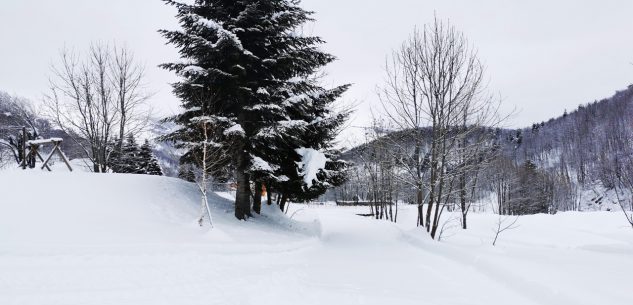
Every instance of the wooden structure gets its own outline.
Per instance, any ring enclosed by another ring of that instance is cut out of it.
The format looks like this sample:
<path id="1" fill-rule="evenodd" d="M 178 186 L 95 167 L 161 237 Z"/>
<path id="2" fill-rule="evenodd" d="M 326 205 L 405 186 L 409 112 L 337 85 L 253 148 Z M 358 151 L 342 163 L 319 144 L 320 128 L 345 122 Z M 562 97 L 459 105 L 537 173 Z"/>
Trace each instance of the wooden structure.
<path id="1" fill-rule="evenodd" d="M 361 200 L 349 201 L 337 200 L 336 203 L 337 206 L 367 206 L 380 205 L 384 205 L 386 206 L 394 204 L 393 202 L 371 201 Z"/>
<path id="2" fill-rule="evenodd" d="M 24 150 L 26 158 L 22 158 L 21 167 L 26 170 L 28 160 L 32 160 L 29 162 L 33 162 L 32 167 L 34 167 L 35 157 L 39 158 L 43 163 L 40 169 L 46 169 L 49 171 L 53 171 L 48 165 L 48 163 L 51 159 L 53 155 L 57 153 L 64 162 L 68 168 L 72 172 L 73 170 L 69 161 L 61 149 L 61 145 L 64 139 L 58 138 L 52 138 L 48 139 L 33 140 L 26 141 L 24 145 Z M 40 147 L 51 143 L 53 147 L 47 157 L 43 158 L 39 151 Z"/>

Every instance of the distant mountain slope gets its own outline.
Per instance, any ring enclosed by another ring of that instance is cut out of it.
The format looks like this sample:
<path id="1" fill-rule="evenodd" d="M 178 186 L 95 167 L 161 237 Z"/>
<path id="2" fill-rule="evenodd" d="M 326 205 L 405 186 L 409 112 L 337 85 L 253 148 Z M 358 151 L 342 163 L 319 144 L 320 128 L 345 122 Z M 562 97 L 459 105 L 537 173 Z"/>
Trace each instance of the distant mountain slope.
<path id="1" fill-rule="evenodd" d="M 499 173 L 511 171 L 511 178 L 517 181 L 525 178 L 525 169 L 529 168 L 548 185 L 548 201 L 556 202 L 553 210 L 588 209 L 600 209 L 603 202 L 599 198 L 609 198 L 608 193 L 616 186 L 623 176 L 618 173 L 627 173 L 633 170 L 633 85 L 626 89 L 616 92 L 612 97 L 582 105 L 574 110 L 544 122 L 535 123 L 529 127 L 517 129 L 483 128 L 478 132 L 487 134 L 494 146 L 498 161 L 478 182 L 482 186 L 478 197 L 486 197 L 485 193 L 493 191 L 495 187 L 492 177 Z M 382 144 L 387 143 L 386 149 L 391 151 L 413 147 L 415 133 L 409 130 L 392 132 L 380 131 L 383 135 L 378 139 L 350 149 L 344 153 L 346 159 L 357 164 L 362 163 Z M 430 129 L 424 129 L 418 133 L 422 135 L 424 145 L 430 145 Z M 613 209 L 613 202 L 609 202 L 609 209 Z"/>
<path id="2" fill-rule="evenodd" d="M 629 141 L 633 134 L 633 94 L 633 84 L 626 89 L 618 92 L 612 97 L 582 105 L 570 112 L 544 122 L 536 123 L 529 127 L 520 130 L 522 139 L 521 144 L 515 150 L 516 160 L 529 159 L 538 163 L 543 167 L 568 166 L 578 171 L 578 179 L 584 181 L 599 158 L 601 153 L 608 153 L 611 144 L 615 144 L 610 137 L 617 135 L 623 141 Z"/>

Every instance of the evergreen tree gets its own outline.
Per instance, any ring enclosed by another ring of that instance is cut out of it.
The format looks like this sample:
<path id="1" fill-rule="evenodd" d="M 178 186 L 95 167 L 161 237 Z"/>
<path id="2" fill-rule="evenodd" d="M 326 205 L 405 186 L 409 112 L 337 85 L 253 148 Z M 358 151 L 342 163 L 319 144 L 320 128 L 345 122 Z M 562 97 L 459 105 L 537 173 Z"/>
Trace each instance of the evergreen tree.
<path id="1" fill-rule="evenodd" d="M 108 166 L 112 172 L 116 173 L 120 173 L 122 170 L 122 156 L 121 152 L 122 144 L 122 140 L 116 138 L 108 144 L 108 158 L 107 160 Z"/>
<path id="2" fill-rule="evenodd" d="M 142 166 L 141 161 L 139 157 L 140 152 L 140 148 L 135 139 L 133 135 L 129 135 L 126 140 L 124 144 L 122 145 L 121 154 L 119 165 L 119 169 L 118 173 L 126 173 L 137 174 L 142 173 Z"/>
<path id="3" fill-rule="evenodd" d="M 178 178 L 179 178 L 188 182 L 195 182 L 196 180 L 196 176 L 193 169 L 192 169 L 190 164 L 185 164 L 178 167 Z"/>
<path id="4" fill-rule="evenodd" d="M 333 61 L 334 57 L 318 50 L 318 45 L 324 43 L 319 37 L 308 37 L 298 34 L 298 28 L 310 19 L 311 13 L 299 8 L 296 0 L 231 0 L 219 1 L 197 0 L 190 4 L 165 0 L 178 9 L 177 17 L 183 30 L 174 31 L 160 30 L 169 42 L 177 47 L 184 61 L 161 65 L 166 69 L 176 72 L 183 79 L 174 85 L 174 92 L 182 101 L 184 112 L 169 119 L 180 125 L 180 129 L 164 137 L 186 151 L 180 163 L 200 166 L 199 161 L 204 139 L 199 126 L 206 128 L 209 139 L 204 145 L 211 145 L 217 150 L 211 163 L 218 167 L 233 166 L 238 187 L 235 205 L 235 216 L 241 220 L 251 216 L 251 197 L 260 200 L 261 183 L 266 185 L 268 189 L 282 194 L 283 199 L 310 199 L 319 195 L 329 186 L 337 185 L 344 180 L 345 164 L 337 160 L 338 153 L 332 149 L 332 142 L 338 129 L 346 119 L 347 114 L 331 111 L 331 105 L 349 86 L 342 86 L 331 89 L 322 88 L 313 76 L 320 68 Z M 311 183 L 306 183 L 297 165 L 302 159 L 297 151 L 302 148 L 310 148 L 327 156 L 327 162 Z M 251 181 L 257 186 L 255 196 L 251 196 Z"/>
<path id="5" fill-rule="evenodd" d="M 152 151 L 151 145 L 147 139 L 144 143 L 140 148 L 139 156 L 140 170 L 143 174 L 152 175 L 156 175 L 161 176 L 163 175 L 162 170 L 157 160 Z"/>

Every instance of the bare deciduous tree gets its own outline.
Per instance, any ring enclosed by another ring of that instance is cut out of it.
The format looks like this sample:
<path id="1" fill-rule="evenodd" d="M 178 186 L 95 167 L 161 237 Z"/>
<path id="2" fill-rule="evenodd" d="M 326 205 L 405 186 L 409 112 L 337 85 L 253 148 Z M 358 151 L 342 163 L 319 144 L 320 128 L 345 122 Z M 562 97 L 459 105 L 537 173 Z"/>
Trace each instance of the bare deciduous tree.
<path id="1" fill-rule="evenodd" d="M 138 64 L 135 60 L 134 54 L 128 49 L 124 47 L 114 47 L 112 50 L 113 56 L 110 69 L 111 73 L 111 81 L 116 93 L 116 100 L 120 116 L 119 119 L 119 133 L 118 138 L 122 140 L 130 134 L 135 134 L 147 126 L 150 111 L 145 102 L 152 96 L 144 90 L 143 79 L 145 75 L 145 69 L 143 65 Z"/>
<path id="2" fill-rule="evenodd" d="M 68 134 L 73 135 L 73 140 L 80 146 L 91 163 L 94 172 L 106 172 L 108 168 L 109 145 L 114 136 L 118 136 L 120 140 L 128 134 L 139 131 L 146 125 L 149 114 L 144 103 L 149 97 L 142 84 L 144 73 L 143 67 L 135 62 L 132 53 L 127 49 L 98 44 L 93 44 L 83 58 L 73 52 L 63 49 L 60 56 L 60 65 L 52 68 L 53 76 L 50 81 L 50 93 L 44 97 L 49 116 L 54 123 Z"/>
<path id="3" fill-rule="evenodd" d="M 477 162 L 483 147 L 488 142 L 485 137 L 473 141 L 475 133 L 481 133 L 483 126 L 491 127 L 499 124 L 498 105 L 491 97 L 485 94 L 484 67 L 465 37 L 452 26 L 436 19 L 432 24 L 425 26 L 422 31 L 416 30 L 391 57 L 386 66 L 387 76 L 386 84 L 379 93 L 386 114 L 393 124 L 402 130 L 409 130 L 414 138 L 412 151 L 407 158 L 401 159 L 401 164 L 406 170 L 404 180 L 416 189 L 419 218 L 419 225 L 424 225 L 435 239 L 443 208 L 457 198 L 458 193 L 465 202 L 468 175 L 479 170 L 482 162 Z M 468 209 L 464 201 L 463 209 Z M 426 212 L 423 208 L 426 201 Z"/>

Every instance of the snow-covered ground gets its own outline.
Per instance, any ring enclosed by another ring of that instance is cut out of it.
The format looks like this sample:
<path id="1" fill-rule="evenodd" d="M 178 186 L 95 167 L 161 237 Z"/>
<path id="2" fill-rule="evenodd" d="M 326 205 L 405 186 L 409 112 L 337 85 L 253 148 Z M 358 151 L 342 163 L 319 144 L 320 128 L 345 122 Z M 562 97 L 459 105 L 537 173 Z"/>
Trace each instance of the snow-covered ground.
<path id="1" fill-rule="evenodd" d="M 96 304 L 136 305 L 183 304 L 417 304 L 550 304 L 555 305 L 610 304 L 633 304 L 633 231 L 618 212 L 566 213 L 520 217 L 517 228 L 503 233 L 496 247 L 491 247 L 497 216 L 484 214 L 471 214 L 469 230 L 447 229 L 442 242 L 431 241 L 415 225 L 415 211 L 410 207 L 400 208 L 398 224 L 364 218 L 355 214 L 367 212 L 366 208 L 305 205 L 292 205 L 287 217 L 272 207 L 265 207 L 263 214 L 243 223 L 234 219 L 230 201 L 218 195 L 211 198 L 216 229 L 209 231 L 196 226 L 199 198 L 194 185 L 170 178 L 130 175 L 67 173 L 60 170 L 54 173 L 10 171 L 0 173 L 0 304 Z"/>

